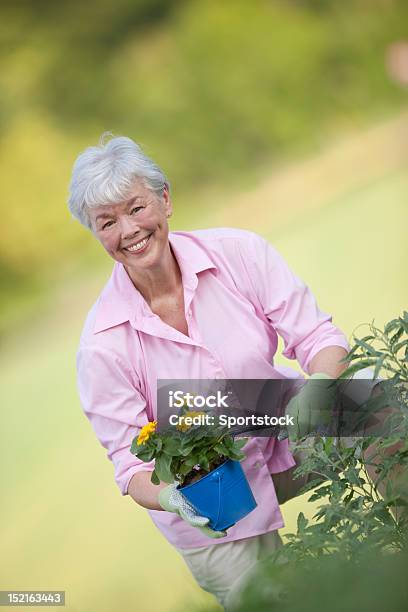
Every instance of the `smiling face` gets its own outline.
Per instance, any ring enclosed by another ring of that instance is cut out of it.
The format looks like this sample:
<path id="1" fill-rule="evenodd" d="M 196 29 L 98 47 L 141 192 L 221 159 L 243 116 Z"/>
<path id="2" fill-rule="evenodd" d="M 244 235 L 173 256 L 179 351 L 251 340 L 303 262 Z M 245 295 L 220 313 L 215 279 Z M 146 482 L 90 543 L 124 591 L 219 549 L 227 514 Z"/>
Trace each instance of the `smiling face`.
<path id="1" fill-rule="evenodd" d="M 163 261 L 164 256 L 169 250 L 167 217 L 171 215 L 172 209 L 170 197 L 166 186 L 161 197 L 146 187 L 141 180 L 136 180 L 129 199 L 121 204 L 103 205 L 89 209 L 89 214 L 93 232 L 107 252 L 114 260 L 124 264 L 130 273 L 135 274 L 152 269 Z"/>

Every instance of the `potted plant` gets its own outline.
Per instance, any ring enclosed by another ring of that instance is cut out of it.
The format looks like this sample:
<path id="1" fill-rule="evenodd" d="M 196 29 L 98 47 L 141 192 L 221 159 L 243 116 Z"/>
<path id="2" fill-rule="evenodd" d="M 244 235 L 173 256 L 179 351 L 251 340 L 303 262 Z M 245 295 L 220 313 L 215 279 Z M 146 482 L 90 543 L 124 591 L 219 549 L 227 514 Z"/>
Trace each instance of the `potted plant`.
<path id="1" fill-rule="evenodd" d="M 150 480 L 156 485 L 163 481 L 169 483 L 177 482 L 179 488 L 199 514 L 210 519 L 209 525 L 212 529 L 222 531 L 227 529 L 252 511 L 257 505 L 240 462 L 246 455 L 241 451 L 248 440 L 233 438 L 224 426 L 196 424 L 204 413 L 189 411 L 184 413 L 180 424 L 157 431 L 157 421 L 150 422 L 144 426 L 132 443 L 131 452 L 146 463 L 155 460 L 155 466 Z"/>

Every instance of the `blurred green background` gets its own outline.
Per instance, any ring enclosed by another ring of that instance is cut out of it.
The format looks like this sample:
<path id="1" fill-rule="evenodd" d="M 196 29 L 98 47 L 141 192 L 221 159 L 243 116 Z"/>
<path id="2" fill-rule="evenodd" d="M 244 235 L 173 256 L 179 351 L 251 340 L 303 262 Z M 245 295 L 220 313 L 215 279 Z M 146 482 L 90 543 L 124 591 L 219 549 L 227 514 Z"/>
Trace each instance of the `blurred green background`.
<path id="1" fill-rule="evenodd" d="M 83 319 L 109 275 L 112 264 L 90 233 L 70 218 L 65 202 L 72 164 L 77 154 L 107 130 L 132 137 L 161 165 L 170 179 L 176 212 L 172 230 L 220 226 L 241 227 L 261 233 L 279 249 L 297 274 L 311 286 L 322 309 L 330 313 L 349 338 L 357 325 L 374 320 L 380 325 L 407 308 L 408 56 L 408 4 L 403 0 L 312 0 L 260 1 L 127 0 L 89 2 L 40 0 L 0 3 L 0 161 L 2 233 L 0 246 L 1 426 L 1 551 L 0 589 L 66 589 L 68 610 L 108 612 L 135 607 L 141 612 L 185 610 L 191 604 L 211 605 L 212 599 L 199 591 L 180 558 L 154 527 L 144 510 L 120 494 L 114 482 L 112 469 L 80 409 L 75 380 L 75 354 Z M 294 529 L 296 514 L 306 501 L 302 498 L 283 507 L 287 531 Z"/>

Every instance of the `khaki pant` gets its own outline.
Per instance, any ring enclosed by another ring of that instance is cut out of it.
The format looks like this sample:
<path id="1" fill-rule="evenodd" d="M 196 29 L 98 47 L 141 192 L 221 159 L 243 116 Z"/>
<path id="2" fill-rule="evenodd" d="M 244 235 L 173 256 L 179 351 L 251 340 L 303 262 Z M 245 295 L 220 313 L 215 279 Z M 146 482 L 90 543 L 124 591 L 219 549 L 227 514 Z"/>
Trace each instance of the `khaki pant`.
<path id="1" fill-rule="evenodd" d="M 213 594 L 225 609 L 231 608 L 237 600 L 241 591 L 250 578 L 258 562 L 266 558 L 283 544 L 277 530 L 260 535 L 221 544 L 217 544 L 204 547 L 185 549 L 178 549 L 199 585 L 205 590 Z M 280 505 L 295 497 L 300 489 L 311 479 L 312 475 L 296 479 L 292 479 L 295 466 L 286 471 L 272 475 L 278 501 Z M 295 459 L 298 466 L 302 459 L 302 455 L 297 455 Z"/>

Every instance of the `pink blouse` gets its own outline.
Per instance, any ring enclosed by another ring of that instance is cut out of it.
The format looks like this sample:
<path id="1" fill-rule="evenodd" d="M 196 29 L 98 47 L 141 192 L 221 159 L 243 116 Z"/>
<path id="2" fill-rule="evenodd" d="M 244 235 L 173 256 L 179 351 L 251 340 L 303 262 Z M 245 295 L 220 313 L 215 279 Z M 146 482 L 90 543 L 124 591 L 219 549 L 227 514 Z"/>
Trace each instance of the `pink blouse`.
<path id="1" fill-rule="evenodd" d="M 335 345 L 350 350 L 343 333 L 331 323 L 332 317 L 319 309 L 311 291 L 290 269 L 278 252 L 260 236 L 243 230 L 222 228 L 169 234 L 170 245 L 181 269 L 184 292 L 185 312 L 189 330 L 189 337 L 166 324 L 153 312 L 133 284 L 122 264 L 115 263 L 112 275 L 87 317 L 81 337 L 77 360 L 79 394 L 84 411 L 114 467 L 116 481 L 123 495 L 127 494 L 129 481 L 137 471 L 153 471 L 153 462 L 146 464 L 130 453 L 131 442 L 143 425 L 157 418 L 156 388 L 158 379 L 237 379 L 300 378 L 299 374 L 288 368 L 273 365 L 279 334 L 284 340 L 284 356 L 297 360 L 306 374 L 312 358 L 323 348 Z M 280 443 L 274 438 L 251 438 L 245 447 L 246 458 L 242 464 L 258 505 L 254 511 L 229 530 L 227 536 L 218 540 L 209 539 L 174 514 L 163 511 L 148 511 L 153 521 L 171 543 L 179 548 L 199 547 L 245 538 L 281 528 L 284 524 L 270 474 L 286 470 L 295 464 L 286 441 Z"/>

